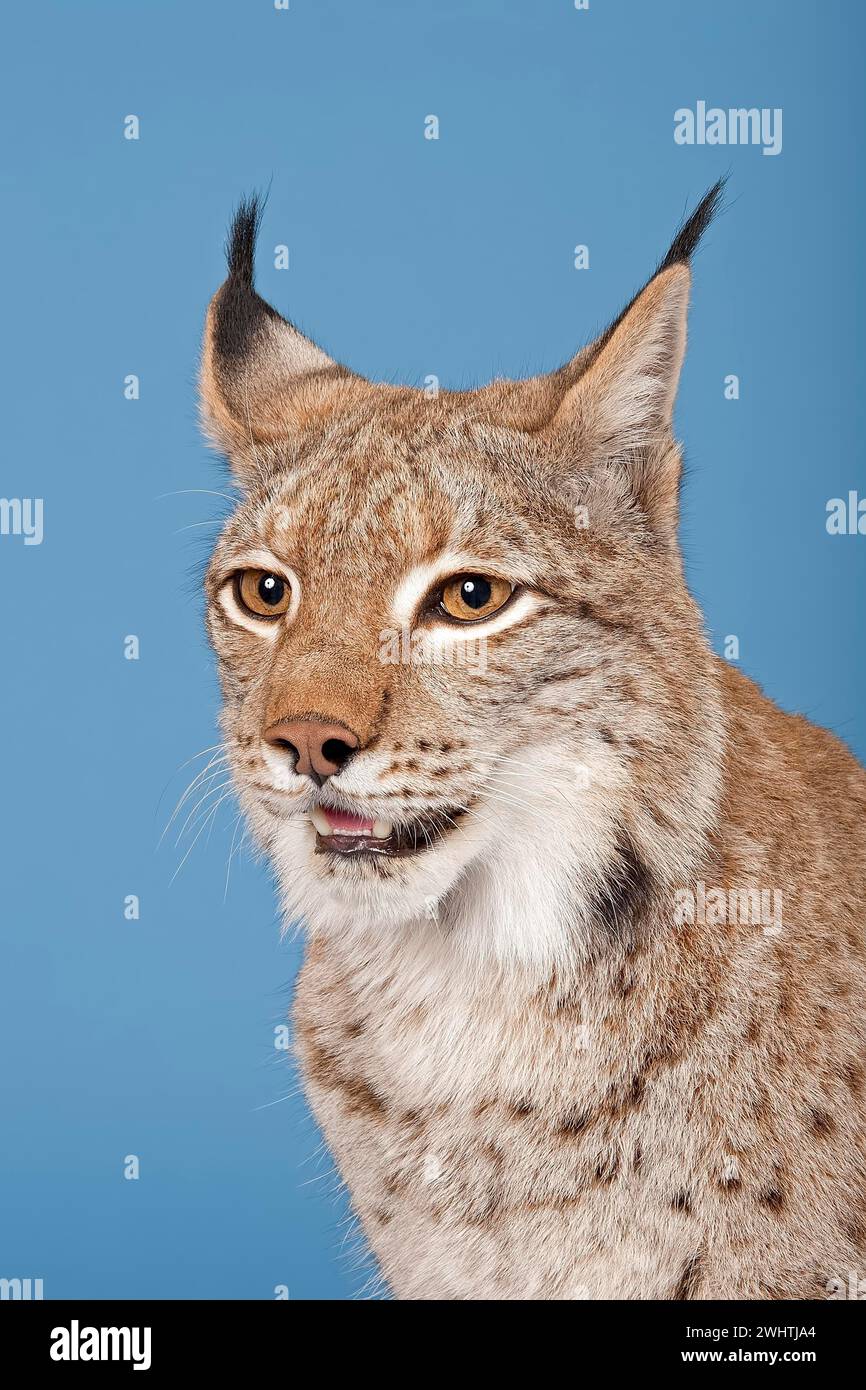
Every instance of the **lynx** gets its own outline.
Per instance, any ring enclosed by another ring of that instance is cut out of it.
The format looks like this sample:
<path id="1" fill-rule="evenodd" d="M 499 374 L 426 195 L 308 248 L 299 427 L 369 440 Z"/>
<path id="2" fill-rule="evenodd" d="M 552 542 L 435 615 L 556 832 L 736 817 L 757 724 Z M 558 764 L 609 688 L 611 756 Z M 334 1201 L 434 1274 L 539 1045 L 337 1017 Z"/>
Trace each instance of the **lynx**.
<path id="1" fill-rule="evenodd" d="M 676 531 L 681 462 L 671 418 L 685 343 L 692 254 L 721 197 L 716 185 L 682 226 L 656 272 L 602 335 L 552 374 L 439 394 L 368 382 L 325 354 L 254 292 L 258 202 L 242 202 L 229 235 L 227 277 L 207 312 L 201 379 L 203 415 L 211 441 L 229 457 L 242 498 L 219 538 L 207 574 L 207 621 L 224 692 L 223 734 L 241 804 L 277 875 L 286 924 L 305 923 L 306 953 L 294 1004 L 294 1029 L 306 1090 L 389 1293 L 400 1299 L 820 1299 L 866 1262 L 866 931 L 866 773 L 836 737 L 779 709 L 742 673 L 713 654 L 684 578 Z M 676 906 L 701 884 L 727 900 L 769 893 L 779 913 L 682 913 Z M 409 632 L 412 658 L 395 661 L 393 635 Z M 484 661 L 441 659 L 467 641 Z"/>

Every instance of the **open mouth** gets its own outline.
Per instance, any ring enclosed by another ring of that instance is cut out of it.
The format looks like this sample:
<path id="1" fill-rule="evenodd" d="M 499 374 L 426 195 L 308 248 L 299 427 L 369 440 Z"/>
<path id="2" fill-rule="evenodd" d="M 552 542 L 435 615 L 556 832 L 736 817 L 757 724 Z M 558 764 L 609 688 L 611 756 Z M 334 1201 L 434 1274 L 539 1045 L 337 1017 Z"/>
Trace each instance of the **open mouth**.
<path id="1" fill-rule="evenodd" d="M 429 812 L 397 827 L 390 821 L 379 819 L 368 819 L 352 813 L 318 805 L 310 813 L 310 819 L 316 831 L 316 853 L 334 853 L 344 856 L 383 856 L 394 857 L 418 853 L 434 844 L 455 826 L 456 821 L 466 812 L 461 808 Z"/>

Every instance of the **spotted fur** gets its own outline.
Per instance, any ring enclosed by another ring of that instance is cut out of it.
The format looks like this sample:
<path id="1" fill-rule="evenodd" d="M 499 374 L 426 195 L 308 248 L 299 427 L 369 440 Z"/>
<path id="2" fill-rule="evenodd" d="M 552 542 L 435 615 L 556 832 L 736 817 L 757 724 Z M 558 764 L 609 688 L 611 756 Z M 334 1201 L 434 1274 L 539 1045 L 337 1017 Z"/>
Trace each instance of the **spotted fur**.
<path id="1" fill-rule="evenodd" d="M 242 206 L 230 242 L 230 275 L 209 309 L 201 375 L 205 426 L 232 463 L 244 495 L 217 544 L 208 575 L 208 623 L 224 690 L 223 732 L 245 812 L 276 868 L 286 922 L 304 921 L 308 943 L 293 1016 L 307 1093 L 389 1287 L 398 1298 L 812 1299 L 866 1264 L 866 932 L 866 775 L 837 738 L 775 707 L 749 680 L 712 654 L 684 578 L 676 536 L 680 459 L 670 420 L 683 352 L 691 254 L 720 194 L 715 188 L 685 225 L 653 278 L 600 339 L 551 376 L 438 395 L 366 382 L 330 359 L 255 295 L 252 270 L 258 206 Z M 520 588 L 506 621 L 487 623 L 483 663 L 433 660 L 435 644 L 451 642 L 417 608 L 442 568 L 503 575 Z M 308 812 L 317 800 L 401 823 L 448 812 L 455 823 L 417 855 L 344 860 L 315 850 Z M 315 716 L 347 725 L 361 748 L 320 790 L 261 738 L 273 721 Z M 699 885 L 780 892 L 782 924 L 679 920 L 676 894 Z M 295 610 L 275 625 L 240 624 L 226 589 L 230 574 L 253 563 L 273 566 L 293 584 Z M 383 661 L 388 632 L 426 624 L 422 660 Z"/>

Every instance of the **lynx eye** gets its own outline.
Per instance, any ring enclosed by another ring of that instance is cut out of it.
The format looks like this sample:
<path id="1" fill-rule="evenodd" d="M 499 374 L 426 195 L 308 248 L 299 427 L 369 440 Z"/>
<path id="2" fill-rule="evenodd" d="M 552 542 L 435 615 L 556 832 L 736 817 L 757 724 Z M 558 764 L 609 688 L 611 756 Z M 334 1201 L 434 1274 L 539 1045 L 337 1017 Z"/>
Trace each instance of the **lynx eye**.
<path id="1" fill-rule="evenodd" d="M 515 586 L 503 579 L 476 574 L 463 574 L 450 579 L 443 587 L 439 606 L 440 610 L 452 618 L 464 622 L 475 621 L 489 617 L 499 611 L 509 599 Z"/>
<path id="2" fill-rule="evenodd" d="M 249 569 L 240 572 L 234 576 L 234 590 L 236 599 L 241 607 L 255 616 L 265 618 L 275 618 L 286 613 L 290 605 L 291 591 L 289 584 L 283 577 L 274 573 L 257 569 Z"/>

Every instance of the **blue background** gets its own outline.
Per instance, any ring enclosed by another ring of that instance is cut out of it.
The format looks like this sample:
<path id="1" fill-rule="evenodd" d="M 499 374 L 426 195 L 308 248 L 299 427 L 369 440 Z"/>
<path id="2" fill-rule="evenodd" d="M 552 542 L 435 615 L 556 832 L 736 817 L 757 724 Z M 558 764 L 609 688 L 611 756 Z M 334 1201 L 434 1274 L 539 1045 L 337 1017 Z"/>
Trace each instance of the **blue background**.
<path id="1" fill-rule="evenodd" d="M 202 631 L 198 576 L 224 505 L 225 476 L 197 435 L 194 384 L 203 310 L 223 275 L 223 233 L 239 194 L 272 182 L 260 251 L 260 290 L 349 366 L 380 379 L 462 385 L 554 367 L 606 322 L 654 267 L 681 215 L 723 171 L 731 172 L 727 207 L 697 256 L 691 339 L 677 414 L 690 465 L 681 526 L 690 579 L 716 647 L 738 634 L 742 665 L 785 707 L 805 712 L 866 754 L 862 604 L 866 538 L 826 535 L 826 500 L 866 486 L 862 465 L 863 192 L 851 173 L 863 143 L 863 7 L 838 3 L 662 0 L 521 3 L 295 0 L 281 13 L 267 0 L 177 4 L 45 3 L 7 13 L 3 108 L 2 496 L 44 497 L 45 543 L 0 536 L 3 743 L 0 1277 L 43 1277 L 46 1297 L 270 1297 L 280 1283 L 295 1297 L 363 1297 L 368 1271 L 339 1186 L 273 1031 L 285 1015 L 301 947 L 282 942 L 267 869 L 236 853 L 225 889 L 236 806 L 227 799 L 172 881 L 191 840 L 156 842 L 196 764 L 180 765 L 215 740 L 216 680 Z M 783 152 L 674 145 L 673 111 L 701 99 L 710 105 L 784 108 Z M 589 244 L 591 269 L 573 270 L 574 244 Z M 141 920 L 124 920 L 124 896 L 140 894 Z M 741 377 L 740 401 L 723 399 L 725 374 Z M 140 1180 L 123 1180 L 124 1155 L 140 1156 Z M 290 270 L 274 270 L 272 247 L 290 246 Z M 139 635 L 141 660 L 123 659 L 125 635 Z M 123 139 L 125 115 L 141 118 L 140 141 Z M 123 399 L 126 374 L 140 376 L 140 400 Z M 422 138 L 427 114 L 441 119 L 439 142 Z"/>

